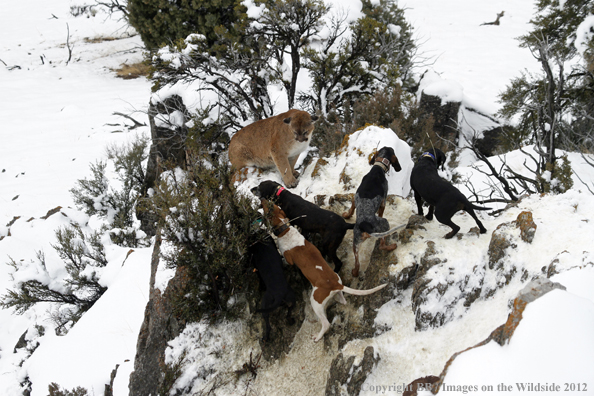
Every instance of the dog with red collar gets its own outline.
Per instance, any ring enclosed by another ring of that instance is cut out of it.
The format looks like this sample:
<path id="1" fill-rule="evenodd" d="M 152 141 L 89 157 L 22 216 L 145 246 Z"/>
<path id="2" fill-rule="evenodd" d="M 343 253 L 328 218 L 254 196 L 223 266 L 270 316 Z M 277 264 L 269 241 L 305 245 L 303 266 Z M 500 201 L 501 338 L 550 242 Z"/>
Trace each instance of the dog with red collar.
<path id="1" fill-rule="evenodd" d="M 290 219 L 293 225 L 299 227 L 306 239 L 310 239 L 311 234 L 320 234 L 321 240 L 319 248 L 323 256 L 329 258 L 334 264 L 334 270 L 337 274 L 341 269 L 343 264 L 337 255 L 337 250 L 342 242 L 347 230 L 353 229 L 355 224 L 347 223 L 340 215 L 328 210 L 323 209 L 297 195 L 292 193 L 279 184 L 273 181 L 268 180 L 261 182 L 258 186 L 251 189 L 251 192 L 258 197 L 272 201 L 279 206 Z"/>
<path id="2" fill-rule="evenodd" d="M 377 292 L 388 284 L 383 284 L 372 289 L 366 290 L 358 290 L 344 286 L 339 275 L 330 268 L 317 248 L 303 237 L 295 227 L 291 226 L 285 213 L 276 205 L 269 203 L 266 199 L 261 199 L 266 217 L 273 229 L 279 250 L 289 264 L 297 266 L 312 285 L 313 289 L 310 298 L 311 305 L 322 326 L 321 330 L 314 339 L 315 342 L 319 341 L 330 328 L 330 323 L 326 316 L 326 307 L 335 295 L 340 303 L 347 304 L 342 292 L 355 295 L 367 295 Z"/>
<path id="3" fill-rule="evenodd" d="M 402 169 L 392 147 L 383 147 L 373 155 L 369 162 L 372 167 L 368 174 L 364 176 L 353 198 L 352 204 L 349 210 L 341 215 L 345 218 L 350 218 L 356 210 L 356 221 L 354 229 L 353 242 L 353 250 L 355 259 L 355 263 L 352 272 L 352 277 L 358 277 L 360 264 L 359 259 L 359 248 L 362 242 L 371 236 L 372 233 L 379 233 L 388 231 L 390 228 L 388 221 L 382 217 L 385 209 L 385 202 L 388 190 L 388 182 L 385 175 L 389 170 L 391 166 L 397 173 Z M 390 251 L 396 249 L 396 244 L 386 245 L 384 236 L 380 241 L 380 249 Z"/>

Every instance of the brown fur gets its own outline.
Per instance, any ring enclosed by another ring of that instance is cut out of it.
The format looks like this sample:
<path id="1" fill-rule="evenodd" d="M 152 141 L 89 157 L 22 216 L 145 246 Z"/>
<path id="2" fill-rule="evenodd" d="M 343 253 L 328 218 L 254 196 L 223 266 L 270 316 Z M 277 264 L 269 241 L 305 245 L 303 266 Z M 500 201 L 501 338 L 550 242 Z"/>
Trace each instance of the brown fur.
<path id="1" fill-rule="evenodd" d="M 319 118 L 304 111 L 293 109 L 286 112 L 251 124 L 238 131 L 232 138 L 229 145 L 229 159 L 237 171 L 246 166 L 253 166 L 259 168 L 271 168 L 276 166 L 282 177 L 285 186 L 291 188 L 296 186 L 299 173 L 293 169 L 300 154 L 307 149 L 314 126 L 313 122 Z"/>
<path id="2" fill-rule="evenodd" d="M 272 203 L 272 213 L 270 213 L 270 204 L 265 199 L 261 199 L 264 211 L 277 235 L 277 243 L 287 262 L 292 265 L 296 265 L 310 282 L 313 288 L 310 298 L 311 305 L 322 326 L 318 335 L 314 338 L 315 342 L 319 341 L 330 328 L 330 323 L 326 316 L 325 310 L 327 305 L 336 294 L 340 303 L 347 304 L 342 292 L 355 295 L 367 295 L 382 289 L 386 284 L 381 285 L 369 290 L 362 290 L 352 289 L 343 285 L 339 275 L 332 270 L 326 262 L 317 248 L 312 244 L 303 238 L 303 245 L 297 245 L 283 252 L 282 238 L 295 238 L 289 234 L 297 232 L 294 227 L 289 226 L 289 222 L 284 212 L 277 206 Z"/>

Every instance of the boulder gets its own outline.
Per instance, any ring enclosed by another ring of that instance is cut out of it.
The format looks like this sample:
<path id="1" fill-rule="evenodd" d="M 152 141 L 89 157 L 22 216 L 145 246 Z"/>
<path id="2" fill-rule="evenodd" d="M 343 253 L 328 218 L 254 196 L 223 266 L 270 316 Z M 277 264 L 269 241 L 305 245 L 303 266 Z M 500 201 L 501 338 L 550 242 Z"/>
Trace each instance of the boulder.
<path id="1" fill-rule="evenodd" d="M 188 129 L 185 124 L 190 118 L 189 113 L 180 96 L 173 95 L 160 102 L 150 102 L 148 112 L 152 143 L 150 149 L 145 176 L 140 193 L 141 197 L 146 197 L 150 189 L 154 187 L 162 170 L 162 166 L 166 162 L 185 169 L 186 165 L 186 141 L 188 133 Z M 141 203 L 137 207 L 137 216 L 141 223 L 141 229 L 148 235 L 153 237 L 156 233 L 156 216 L 145 208 Z"/>
<path id="2" fill-rule="evenodd" d="M 445 152 L 451 150 L 446 141 L 454 142 L 458 136 L 458 115 L 461 104 L 460 102 L 447 102 L 442 105 L 442 97 L 431 95 L 422 92 L 420 102 L 420 109 L 425 113 L 432 116 L 434 121 L 433 130 L 435 134 L 442 138 L 434 143 L 435 147 Z"/>
<path id="3" fill-rule="evenodd" d="M 436 382 L 433 391 L 434 395 L 438 393 L 440 388 L 446 380 L 449 367 L 458 356 L 468 351 L 482 346 L 494 341 L 503 346 L 509 343 L 515 331 L 522 319 L 524 311 L 527 305 L 551 291 L 556 289 L 567 290 L 561 284 L 553 282 L 545 278 L 539 278 L 527 284 L 518 294 L 513 303 L 512 311 L 509 315 L 507 321 L 492 332 L 486 339 L 479 343 L 460 352 L 456 353 L 449 359 L 439 377 L 439 381 Z"/>
<path id="4" fill-rule="evenodd" d="M 164 293 L 155 287 L 155 277 L 159 263 L 161 240 L 160 234 L 157 234 L 151 262 L 151 270 L 149 300 L 145 309 L 145 315 L 139 334 L 133 371 L 130 376 L 129 391 L 129 396 L 143 396 L 151 394 L 157 394 L 162 384 L 166 367 L 164 360 L 167 343 L 179 335 L 186 324 L 181 322 L 172 314 L 172 298 L 178 295 L 182 295 L 189 279 L 186 268 L 179 265 L 174 276 L 169 282 Z"/>
<path id="5" fill-rule="evenodd" d="M 356 356 L 345 357 L 342 353 L 338 354 L 331 364 L 325 394 L 327 396 L 339 396 L 343 395 L 356 396 L 360 394 L 362 385 L 381 359 L 375 355 L 373 346 L 368 346 L 365 350 L 362 358 L 359 364 L 354 364 Z"/>

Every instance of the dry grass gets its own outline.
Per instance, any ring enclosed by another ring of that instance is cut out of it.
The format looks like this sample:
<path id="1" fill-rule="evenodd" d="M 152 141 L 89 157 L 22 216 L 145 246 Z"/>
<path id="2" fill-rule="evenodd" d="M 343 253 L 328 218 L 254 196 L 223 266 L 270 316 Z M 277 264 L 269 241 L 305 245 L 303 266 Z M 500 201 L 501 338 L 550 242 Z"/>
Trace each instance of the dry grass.
<path id="1" fill-rule="evenodd" d="M 115 70 L 117 77 L 124 79 L 133 79 L 138 78 L 142 76 L 148 76 L 149 72 L 149 66 L 143 62 L 139 62 L 132 64 L 123 64 L 120 68 Z"/>
<path id="2" fill-rule="evenodd" d="M 111 41 L 115 41 L 120 39 L 122 38 L 112 37 L 113 36 L 107 37 L 100 36 L 92 38 L 86 37 L 82 40 L 87 43 L 98 43 Z"/>

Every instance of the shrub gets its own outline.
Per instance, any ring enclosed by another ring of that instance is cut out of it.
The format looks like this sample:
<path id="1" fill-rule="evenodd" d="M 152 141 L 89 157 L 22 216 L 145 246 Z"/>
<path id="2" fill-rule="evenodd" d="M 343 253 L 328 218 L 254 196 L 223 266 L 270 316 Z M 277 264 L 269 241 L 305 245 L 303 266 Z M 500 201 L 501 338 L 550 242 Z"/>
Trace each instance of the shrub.
<path id="1" fill-rule="evenodd" d="M 252 199 L 241 195 L 232 186 L 230 170 L 225 162 L 210 162 L 208 157 L 191 154 L 187 171 L 182 171 L 178 168 L 165 172 L 151 199 L 152 210 L 157 214 L 163 237 L 174 247 L 163 255 L 168 267 L 186 266 L 189 270 L 190 280 L 189 292 L 174 301 L 175 315 L 189 321 L 195 321 L 205 317 L 217 318 L 232 313 L 237 305 L 237 298 L 243 291 L 246 267 L 246 253 L 250 244 L 266 235 L 259 225 L 260 214 L 253 207 Z"/>
<path id="2" fill-rule="evenodd" d="M 73 388 L 72 390 L 62 389 L 57 383 L 53 382 L 48 385 L 48 389 L 49 395 L 47 396 L 88 396 L 88 391 L 84 388 L 80 387 Z"/>
<path id="3" fill-rule="evenodd" d="M 413 96 L 403 91 L 402 86 L 398 85 L 394 87 L 379 90 L 372 95 L 366 95 L 355 100 L 352 109 L 348 108 L 343 112 L 344 117 L 339 117 L 336 112 L 330 112 L 327 117 L 322 117 L 316 124 L 316 129 L 313 135 L 312 144 L 320 149 L 320 156 L 325 156 L 339 148 L 345 136 L 369 125 L 375 125 L 392 129 L 399 137 L 410 145 L 413 153 L 419 154 L 427 147 L 429 138 L 436 139 L 432 126 L 433 124 L 432 118 L 426 117 L 417 104 Z"/>
<path id="4" fill-rule="evenodd" d="M 108 222 L 104 230 L 109 230 L 114 243 L 124 246 L 137 247 L 139 243 L 139 237 L 135 228 L 135 210 L 140 190 L 144 181 L 145 174 L 143 164 L 147 156 L 148 138 L 139 137 L 134 141 L 121 147 L 115 146 L 108 147 L 107 152 L 108 159 L 112 161 L 117 175 L 116 180 L 111 182 L 106 176 L 107 162 L 100 161 L 90 165 L 93 178 L 77 180 L 77 187 L 70 190 L 75 204 L 89 216 L 96 215 Z M 112 185 L 116 182 L 117 186 Z"/>
<path id="5" fill-rule="evenodd" d="M 545 172 L 539 176 L 538 179 L 542 186 L 542 192 L 547 193 L 563 193 L 569 190 L 573 186 L 572 171 L 571 164 L 566 153 L 556 160 L 554 165 L 547 162 Z"/>
<path id="6" fill-rule="evenodd" d="M 56 233 L 57 243 L 52 246 L 63 261 L 67 276 L 63 279 L 52 279 L 47 269 L 44 252 L 37 252 L 36 257 L 38 261 L 25 264 L 11 258 L 8 264 L 14 269 L 12 276 L 17 283 L 15 290 L 9 290 L 0 299 L 0 307 L 5 309 L 13 308 L 17 314 L 22 314 L 38 303 L 47 302 L 57 304 L 58 309 L 52 313 L 52 320 L 56 326 L 56 333 L 61 334 L 67 332 L 70 327 L 80 319 L 84 312 L 88 311 L 107 289 L 99 283 L 98 270 L 107 265 L 105 252 L 98 233 L 87 235 L 76 225 L 60 228 Z"/>
<path id="7" fill-rule="evenodd" d="M 128 0 L 127 12 L 129 22 L 139 33 L 146 47 L 150 49 L 158 48 L 180 39 L 185 39 L 190 33 L 198 33 L 206 36 L 212 45 L 216 40 L 216 29 L 233 30 L 233 24 L 246 17 L 246 9 L 239 0 L 218 0 L 214 1 L 204 0 Z"/>

